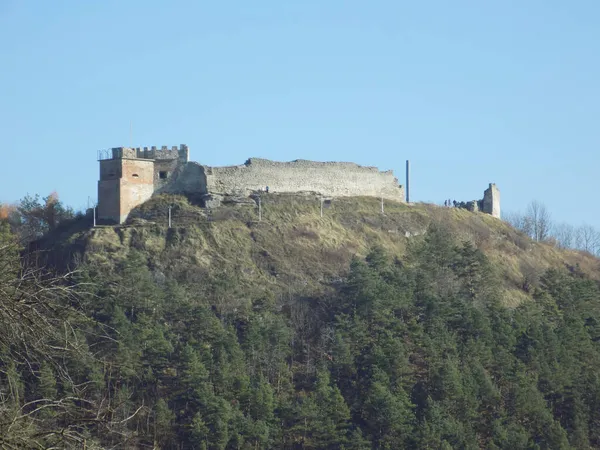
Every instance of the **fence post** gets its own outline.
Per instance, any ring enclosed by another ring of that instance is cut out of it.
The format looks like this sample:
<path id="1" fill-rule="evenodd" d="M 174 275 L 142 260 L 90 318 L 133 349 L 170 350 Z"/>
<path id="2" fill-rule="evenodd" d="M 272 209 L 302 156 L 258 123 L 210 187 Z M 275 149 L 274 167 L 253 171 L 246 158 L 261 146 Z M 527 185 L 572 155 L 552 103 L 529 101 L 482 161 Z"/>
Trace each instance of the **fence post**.
<path id="1" fill-rule="evenodd" d="M 94 206 L 93 211 L 93 227 L 96 227 L 96 206 Z"/>
<path id="2" fill-rule="evenodd" d="M 169 206 L 168 211 L 168 228 L 170 229 L 172 224 L 171 217 L 171 208 L 173 207 Z"/>
<path id="3" fill-rule="evenodd" d="M 258 202 L 259 218 L 259 223 L 262 219 L 262 213 L 261 198 L 259 194 L 258 198 Z"/>

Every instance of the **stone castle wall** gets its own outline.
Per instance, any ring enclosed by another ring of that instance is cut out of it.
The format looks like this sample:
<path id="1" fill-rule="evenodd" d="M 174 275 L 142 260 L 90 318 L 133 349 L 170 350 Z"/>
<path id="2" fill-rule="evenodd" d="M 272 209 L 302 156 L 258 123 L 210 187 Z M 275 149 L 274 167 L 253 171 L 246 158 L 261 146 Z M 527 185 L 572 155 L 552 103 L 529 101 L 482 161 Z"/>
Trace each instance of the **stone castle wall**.
<path id="1" fill-rule="evenodd" d="M 499 218 L 501 217 L 500 208 L 500 191 L 494 183 L 490 183 L 489 188 L 485 190 L 483 199 L 464 202 L 454 202 L 455 207 L 463 208 L 473 212 L 481 211 L 494 217 Z"/>
<path id="2" fill-rule="evenodd" d="M 484 195 L 483 202 L 482 211 L 495 217 L 499 218 L 501 217 L 500 204 L 500 193 L 498 188 L 494 183 L 490 183 L 488 189 L 484 191 Z"/>
<path id="3" fill-rule="evenodd" d="M 308 192 L 315 192 L 325 196 L 339 197 L 352 196 L 375 196 L 397 201 L 404 201 L 404 187 L 400 186 L 392 171 L 381 172 L 376 167 L 364 167 L 353 163 L 335 162 L 317 162 L 302 160 L 287 162 L 277 162 L 264 159 L 250 158 L 245 165 L 225 167 L 205 167 L 206 193 L 220 195 L 236 195 L 247 196 L 253 191 L 263 190 L 268 186 L 270 191 L 275 193 Z"/>
<path id="4" fill-rule="evenodd" d="M 121 223 L 125 221 L 130 211 L 146 201 L 155 193 L 164 192 L 196 196 L 201 202 L 210 201 L 211 206 L 219 204 L 221 198 L 227 196 L 246 197 L 254 192 L 266 190 L 267 185 L 271 193 L 314 193 L 327 197 L 368 196 L 401 202 L 405 202 L 405 191 L 391 171 L 380 171 L 375 167 L 367 167 L 347 162 L 318 162 L 303 160 L 280 162 L 251 157 L 244 165 L 224 167 L 211 167 L 188 161 L 189 151 L 186 145 L 178 147 L 161 147 L 115 148 L 101 154 L 105 157 L 100 159 L 100 179 L 98 183 L 98 218 L 102 221 Z M 470 202 L 465 207 L 474 211 L 479 210 L 500 218 L 500 192 L 493 182 L 485 192 L 483 200 Z"/>
<path id="5" fill-rule="evenodd" d="M 123 223 L 132 209 L 150 199 L 154 193 L 170 183 L 173 178 L 188 161 L 189 151 L 186 145 L 170 148 L 163 146 L 159 149 L 155 147 L 132 148 L 124 147 L 112 148 L 109 152 L 104 151 L 100 160 L 100 178 L 98 182 L 98 221 L 103 222 Z"/>

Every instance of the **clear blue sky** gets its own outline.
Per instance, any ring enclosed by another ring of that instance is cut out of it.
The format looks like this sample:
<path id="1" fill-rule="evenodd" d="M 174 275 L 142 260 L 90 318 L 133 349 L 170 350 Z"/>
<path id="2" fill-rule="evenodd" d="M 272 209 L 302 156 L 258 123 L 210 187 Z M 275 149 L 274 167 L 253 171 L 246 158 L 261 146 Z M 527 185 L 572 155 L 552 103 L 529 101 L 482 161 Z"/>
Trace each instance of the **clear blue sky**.
<path id="1" fill-rule="evenodd" d="M 496 0 L 366 1 L 362 0 L 150 1 L 0 0 L 0 201 L 14 201 L 29 193 L 47 194 L 55 189 L 63 200 L 76 208 L 85 207 L 88 196 L 96 199 L 97 150 L 130 144 L 130 122 L 134 146 L 189 144 L 193 160 L 210 165 L 241 164 L 250 156 L 284 160 L 302 159 L 350 161 L 394 170 L 403 184 L 405 159 L 412 160 L 412 199 L 426 201 L 479 199 L 490 181 L 501 188 L 503 210 L 521 210 L 532 198 L 546 203 L 556 220 L 600 226 L 600 209 L 597 205 L 600 128 L 600 0 Z"/>

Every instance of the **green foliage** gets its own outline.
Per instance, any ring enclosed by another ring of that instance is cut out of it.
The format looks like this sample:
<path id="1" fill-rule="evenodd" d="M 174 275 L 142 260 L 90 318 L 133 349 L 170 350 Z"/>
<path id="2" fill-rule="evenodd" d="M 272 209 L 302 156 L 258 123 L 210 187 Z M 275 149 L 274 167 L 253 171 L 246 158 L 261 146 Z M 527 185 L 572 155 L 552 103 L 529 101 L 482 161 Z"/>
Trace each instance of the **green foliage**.
<path id="1" fill-rule="evenodd" d="M 56 399 L 57 395 L 57 387 L 56 378 L 54 373 L 52 369 L 48 363 L 42 363 L 39 371 L 38 390 L 38 394 L 41 398 L 52 399 L 50 400 Z"/>
<path id="2" fill-rule="evenodd" d="M 457 242 L 443 225 L 432 226 L 421 240 L 414 239 L 401 261 L 377 245 L 365 258 L 354 258 L 342 283 L 319 298 L 290 294 L 282 298 L 269 291 L 249 291 L 237 269 L 208 274 L 202 280 L 165 276 L 141 249 L 102 264 L 82 265 L 76 279 L 89 287 L 76 305 L 87 316 L 70 335 L 79 354 L 65 353 L 62 360 L 15 362 L 8 357 L 10 345 L 0 348 L 0 389 L 3 401 L 0 418 L 13 417 L 6 411 L 33 410 L 31 401 L 76 398 L 81 404 L 110 405 L 99 412 L 80 411 L 60 416 L 58 407 L 40 409 L 11 430 L 15 438 L 79 423 L 79 435 L 106 448 L 307 449 L 490 448 L 494 449 L 593 448 L 600 446 L 600 291 L 597 284 L 578 273 L 552 269 L 543 274 L 530 302 L 512 311 L 500 306 L 501 283 L 495 267 L 471 241 Z M 0 228 L 0 242 L 13 239 L 7 229 Z M 19 271 L 14 267 L 0 282 L 6 284 Z M 70 328 L 54 323 L 62 333 Z M 49 438 L 43 444 L 61 446 Z"/>
<path id="3" fill-rule="evenodd" d="M 62 203 L 55 192 L 46 197 L 42 198 L 37 194 L 34 196 L 28 195 L 23 198 L 19 203 L 14 214 L 10 215 L 9 220 L 23 240 L 27 241 L 31 241 L 41 237 L 45 234 L 56 229 L 60 223 L 74 218 L 75 214 L 73 210 Z"/>

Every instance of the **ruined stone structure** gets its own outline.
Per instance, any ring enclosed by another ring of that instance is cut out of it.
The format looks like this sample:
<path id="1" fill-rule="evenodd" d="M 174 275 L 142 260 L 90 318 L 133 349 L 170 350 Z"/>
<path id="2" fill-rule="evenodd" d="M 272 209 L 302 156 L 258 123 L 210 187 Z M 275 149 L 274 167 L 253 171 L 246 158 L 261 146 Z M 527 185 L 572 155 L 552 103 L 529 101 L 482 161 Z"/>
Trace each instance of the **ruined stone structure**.
<path id="1" fill-rule="evenodd" d="M 495 217 L 499 218 L 501 217 L 500 208 L 500 194 L 499 190 L 494 183 L 490 183 L 488 189 L 484 191 L 484 197 L 482 201 L 482 211 Z"/>
<path id="2" fill-rule="evenodd" d="M 219 195 L 236 195 L 245 196 L 269 186 L 270 191 L 282 193 L 305 192 L 315 192 L 327 197 L 367 196 L 382 197 L 389 200 L 404 201 L 404 189 L 399 184 L 392 171 L 380 172 L 376 167 L 365 167 L 352 163 L 330 162 L 316 162 L 304 160 L 297 160 L 289 162 L 276 162 L 263 159 L 251 158 L 244 165 L 227 167 L 205 167 L 204 170 L 208 193 Z"/>
<path id="3" fill-rule="evenodd" d="M 337 197 L 370 196 L 400 202 L 405 202 L 405 190 L 391 171 L 380 171 L 374 167 L 366 167 L 346 162 L 318 162 L 303 160 L 280 162 L 250 157 L 243 165 L 224 167 L 210 167 L 189 161 L 189 148 L 185 145 L 169 149 L 165 145 L 159 149 L 155 147 L 133 148 L 121 147 L 99 152 L 100 176 L 98 183 L 98 220 L 102 223 L 123 223 L 132 209 L 148 200 L 155 193 L 173 193 L 186 195 L 199 199 L 204 206 L 218 206 L 222 200 L 229 198 L 246 198 L 267 188 L 274 193 L 312 193 L 328 198 Z M 498 217 L 500 216 L 499 192 L 493 183 L 485 192 L 484 199 L 474 203 L 473 207 Z"/>
<path id="4" fill-rule="evenodd" d="M 99 153 L 100 179 L 98 183 L 98 220 L 102 222 L 123 223 L 132 209 L 148 200 L 155 193 L 175 193 L 188 195 L 203 199 L 204 204 L 218 205 L 221 200 L 228 197 L 245 197 L 268 188 L 271 193 L 295 193 L 308 192 L 328 197 L 371 196 L 400 202 L 404 202 L 404 188 L 399 184 L 392 171 L 381 172 L 376 167 L 364 167 L 353 163 L 333 162 L 317 162 L 302 160 L 287 162 L 276 162 L 264 159 L 250 158 L 244 165 L 225 167 L 211 167 L 188 161 L 189 151 L 187 146 L 182 145 L 178 148 L 132 148 L 120 147 Z"/>
<path id="5" fill-rule="evenodd" d="M 98 218 L 99 222 L 120 223 L 124 222 L 132 209 L 148 200 L 155 192 L 168 185 L 173 176 L 188 161 L 189 153 L 186 145 L 169 149 L 164 146 L 159 150 L 155 147 L 133 148 L 120 147 L 99 153 L 100 173 L 100 178 L 98 182 Z"/>
<path id="6" fill-rule="evenodd" d="M 484 192 L 484 198 L 480 200 L 475 200 L 464 202 L 454 202 L 455 207 L 463 208 L 473 212 L 481 211 L 494 217 L 500 218 L 500 194 L 499 190 L 494 183 L 490 183 L 488 188 Z"/>

